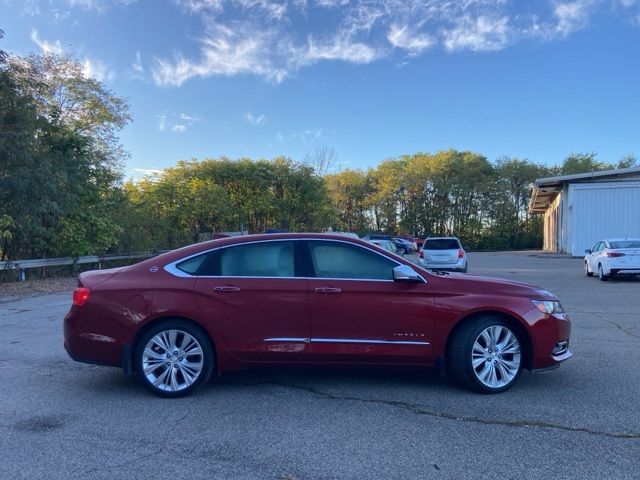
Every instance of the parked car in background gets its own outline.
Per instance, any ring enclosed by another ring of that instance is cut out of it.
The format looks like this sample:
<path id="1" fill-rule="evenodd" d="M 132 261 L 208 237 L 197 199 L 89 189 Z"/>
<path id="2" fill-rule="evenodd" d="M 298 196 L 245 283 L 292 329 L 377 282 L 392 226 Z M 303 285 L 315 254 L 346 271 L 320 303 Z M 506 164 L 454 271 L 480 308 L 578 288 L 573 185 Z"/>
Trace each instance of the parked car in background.
<path id="1" fill-rule="evenodd" d="M 393 242 L 396 246 L 398 254 L 404 254 L 413 252 L 413 246 L 411 242 L 400 237 L 395 236 L 387 234 L 371 234 L 363 236 L 362 239 L 370 242 L 374 240 L 380 241 L 385 240 Z"/>
<path id="2" fill-rule="evenodd" d="M 404 254 L 414 253 L 417 249 L 415 242 L 408 240 L 403 237 L 393 236 L 392 239 L 399 251 L 400 251 Z"/>
<path id="3" fill-rule="evenodd" d="M 585 250 L 584 266 L 586 276 L 592 276 L 596 273 L 601 281 L 605 281 L 614 276 L 619 275 L 640 275 L 640 239 L 634 238 L 621 238 L 617 239 L 607 239 L 596 242 L 593 248 Z"/>
<path id="4" fill-rule="evenodd" d="M 350 238 L 358 239 L 360 238 L 356 233 L 350 232 L 326 232 L 324 233 L 330 234 L 344 236 Z"/>
<path id="5" fill-rule="evenodd" d="M 370 243 L 374 244 L 388 251 L 397 255 L 399 253 L 395 243 L 393 241 L 389 240 L 377 240 L 373 239 L 375 240 L 370 240 Z"/>
<path id="6" fill-rule="evenodd" d="M 400 236 L 397 238 L 400 238 L 409 242 L 413 251 L 416 252 L 418 251 L 417 240 L 417 238 L 408 236 Z"/>
<path id="7" fill-rule="evenodd" d="M 419 253 L 419 263 L 426 268 L 433 270 L 451 270 L 466 273 L 468 270 L 467 256 L 458 238 L 454 237 L 430 237 L 425 240 L 422 248 Z"/>
<path id="8" fill-rule="evenodd" d="M 71 308 L 64 320 L 64 346 L 73 360 L 119 367 L 138 376 L 140 381 L 155 394 L 167 397 L 184 396 L 206 383 L 212 374 L 259 366 L 325 364 L 434 367 L 439 365 L 462 386 L 484 393 L 498 393 L 515 385 L 523 369 L 550 370 L 572 356 L 569 347 L 571 324 L 557 297 L 537 287 L 498 279 L 460 275 L 438 276 L 367 242 L 336 235 L 316 234 L 275 234 L 245 236 L 204 242 L 175 250 L 127 267 L 80 273 Z"/>

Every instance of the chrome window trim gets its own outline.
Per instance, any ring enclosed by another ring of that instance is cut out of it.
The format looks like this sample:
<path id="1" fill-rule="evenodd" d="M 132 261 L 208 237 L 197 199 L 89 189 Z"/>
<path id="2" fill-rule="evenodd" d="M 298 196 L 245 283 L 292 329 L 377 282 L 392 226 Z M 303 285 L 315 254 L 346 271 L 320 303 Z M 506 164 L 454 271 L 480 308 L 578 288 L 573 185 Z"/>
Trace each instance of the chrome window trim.
<path id="1" fill-rule="evenodd" d="M 386 259 L 394 263 L 396 267 L 406 264 L 397 261 L 372 248 L 352 242 L 336 239 L 326 239 L 310 237 L 308 238 L 274 239 L 258 240 L 238 243 L 238 244 L 220 246 L 196 253 L 179 259 L 168 264 L 163 267 L 165 271 L 175 276 L 183 278 L 237 278 L 241 279 L 246 278 L 279 279 L 331 280 L 362 281 L 391 282 L 395 280 L 354 278 L 305 277 L 277 277 L 255 276 L 221 276 L 191 275 L 177 268 L 177 264 L 197 256 L 208 254 L 215 251 L 236 246 L 270 242 L 305 241 L 317 241 L 342 243 L 358 247 L 381 256 Z M 424 277 L 420 272 L 416 272 L 421 279 L 423 283 L 428 283 Z"/>
<path id="2" fill-rule="evenodd" d="M 407 345 L 419 345 L 426 346 L 431 344 L 425 341 L 395 340 L 360 339 L 338 338 L 318 338 L 286 337 L 270 337 L 263 340 L 267 342 L 304 343 L 338 343 L 361 344 L 374 344 Z"/>

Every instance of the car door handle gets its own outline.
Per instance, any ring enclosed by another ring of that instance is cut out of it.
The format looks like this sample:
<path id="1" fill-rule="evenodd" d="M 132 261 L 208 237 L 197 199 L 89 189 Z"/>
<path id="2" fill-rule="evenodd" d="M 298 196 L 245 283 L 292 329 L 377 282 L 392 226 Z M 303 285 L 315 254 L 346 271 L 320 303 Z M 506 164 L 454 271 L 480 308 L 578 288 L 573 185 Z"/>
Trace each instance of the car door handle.
<path id="1" fill-rule="evenodd" d="M 318 293 L 323 293 L 327 294 L 334 293 L 341 293 L 341 289 L 340 288 L 326 287 L 319 287 L 314 290 Z"/>
<path id="2" fill-rule="evenodd" d="M 240 288 L 236 286 L 216 286 L 212 289 L 216 292 L 235 292 L 240 291 Z"/>

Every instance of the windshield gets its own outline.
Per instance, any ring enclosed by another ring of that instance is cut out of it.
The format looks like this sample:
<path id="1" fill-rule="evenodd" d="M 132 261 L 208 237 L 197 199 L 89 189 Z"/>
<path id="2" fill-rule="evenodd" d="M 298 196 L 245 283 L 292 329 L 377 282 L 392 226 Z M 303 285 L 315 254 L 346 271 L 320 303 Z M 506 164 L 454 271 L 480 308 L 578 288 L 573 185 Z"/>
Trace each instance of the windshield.
<path id="1" fill-rule="evenodd" d="M 450 250 L 457 249 L 461 248 L 459 241 L 456 239 L 430 239 L 425 241 L 423 248 L 423 250 Z"/>
<path id="2" fill-rule="evenodd" d="M 614 249 L 636 248 L 640 248 L 640 240 L 626 240 L 622 241 L 614 241 L 610 242 L 611 248 Z"/>

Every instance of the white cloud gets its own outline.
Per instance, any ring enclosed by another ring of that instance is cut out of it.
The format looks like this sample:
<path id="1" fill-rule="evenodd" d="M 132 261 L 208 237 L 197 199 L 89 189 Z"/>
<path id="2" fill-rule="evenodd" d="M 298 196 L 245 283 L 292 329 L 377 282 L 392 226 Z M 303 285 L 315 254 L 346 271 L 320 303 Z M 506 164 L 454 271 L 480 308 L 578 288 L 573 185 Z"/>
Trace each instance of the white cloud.
<path id="1" fill-rule="evenodd" d="M 196 55 L 187 55 L 180 51 L 157 54 L 151 72 L 157 86 L 180 86 L 190 79 L 217 76 L 256 75 L 274 83 L 280 83 L 304 67 L 324 62 L 341 62 L 353 64 L 367 64 L 387 58 L 393 64 L 437 47 L 451 52 L 466 51 L 499 51 L 524 39 L 552 40 L 566 36 L 579 29 L 587 27 L 596 10 L 606 14 L 635 6 L 639 0 L 614 0 L 619 8 L 613 8 L 604 0 L 541 0 L 534 2 L 521 2 L 524 6 L 516 6 L 514 0 L 370 0 L 364 1 L 321 0 L 173 0 L 182 10 L 201 19 L 202 32 L 196 36 L 198 47 Z M 630 12 L 628 18 L 635 16 L 635 12 Z"/>
<path id="2" fill-rule="evenodd" d="M 149 169 L 137 168 L 133 168 L 129 170 L 129 172 L 137 176 L 142 175 L 146 175 L 157 176 L 162 174 L 164 170 L 158 169 Z"/>
<path id="3" fill-rule="evenodd" d="M 506 17 L 500 17 L 496 18 L 484 16 L 473 18 L 467 16 L 460 19 L 458 25 L 452 29 L 444 32 L 443 42 L 446 49 L 450 51 L 463 50 L 465 49 L 475 51 L 490 51 L 499 50 L 507 46 L 510 41 L 510 34 L 509 19 Z"/>
<path id="4" fill-rule="evenodd" d="M 265 119 L 265 114 L 255 115 L 250 112 L 247 112 L 244 116 L 246 120 L 250 123 L 254 125 L 259 125 L 263 123 Z"/>
<path id="5" fill-rule="evenodd" d="M 323 129 L 308 129 L 292 134 L 291 137 L 292 139 L 297 140 L 303 143 L 307 143 L 319 140 L 323 133 Z"/>
<path id="6" fill-rule="evenodd" d="M 394 24 L 390 28 L 387 38 L 388 40 L 393 46 L 410 51 L 412 55 L 417 55 L 425 49 L 431 47 L 436 43 L 435 39 L 428 35 L 421 33 L 414 33 L 407 24 L 402 26 Z"/>
<path id="7" fill-rule="evenodd" d="M 82 63 L 83 71 L 84 75 L 88 77 L 92 78 L 100 82 L 107 81 L 112 81 L 115 79 L 116 75 L 115 71 L 111 70 L 101 61 L 97 60 L 93 60 L 86 58 Z"/>
<path id="8" fill-rule="evenodd" d="M 33 42 L 41 49 L 44 54 L 52 53 L 57 55 L 61 55 L 65 52 L 61 44 L 60 40 L 55 40 L 54 42 L 50 42 L 39 38 L 37 30 L 32 30 L 30 37 Z"/>
<path id="9" fill-rule="evenodd" d="M 140 74 L 144 74 L 144 67 L 142 63 L 141 54 L 138 50 L 135 53 L 135 59 L 133 63 L 132 62 L 132 67 L 134 71 Z"/>
<path id="10" fill-rule="evenodd" d="M 382 55 L 375 49 L 365 43 L 354 41 L 347 37 L 337 37 L 328 42 L 317 41 L 310 37 L 306 49 L 299 50 L 297 60 L 298 65 L 309 65 L 321 60 L 339 60 L 351 63 L 362 64 L 369 63 Z"/>
<path id="11" fill-rule="evenodd" d="M 157 115 L 158 123 L 158 127 L 157 127 L 159 131 L 165 131 L 166 127 L 167 119 L 167 115 L 161 114 L 159 115 Z"/>
<path id="12" fill-rule="evenodd" d="M 185 113 L 176 114 L 174 113 L 164 113 L 156 115 L 157 121 L 157 130 L 163 132 L 169 130 L 174 133 L 184 133 L 192 126 L 194 122 L 198 120 L 195 116 Z"/>
<path id="13" fill-rule="evenodd" d="M 223 0 L 175 0 L 176 4 L 192 13 L 196 14 L 204 12 L 214 12 L 222 10 Z"/>
<path id="14" fill-rule="evenodd" d="M 595 0 L 577 0 L 569 2 L 561 2 L 555 3 L 553 11 L 557 20 L 556 31 L 562 36 L 566 36 L 576 31 L 586 27 L 588 24 L 592 9 L 595 4 Z"/>
<path id="15" fill-rule="evenodd" d="M 76 7 L 80 8 L 84 10 L 93 10 L 102 11 L 104 8 L 104 3 L 100 0 L 67 0 L 67 3 L 72 7 Z"/>

